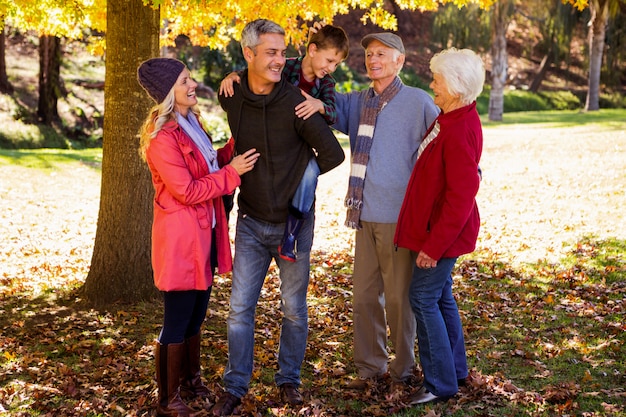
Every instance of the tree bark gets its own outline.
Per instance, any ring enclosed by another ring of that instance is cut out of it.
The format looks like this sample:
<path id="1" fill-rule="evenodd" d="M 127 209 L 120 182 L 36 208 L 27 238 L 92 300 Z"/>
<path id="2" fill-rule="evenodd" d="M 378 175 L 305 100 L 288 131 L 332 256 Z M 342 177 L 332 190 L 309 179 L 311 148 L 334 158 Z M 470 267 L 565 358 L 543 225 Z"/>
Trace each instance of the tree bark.
<path id="1" fill-rule="evenodd" d="M 492 6 L 492 39 L 491 56 L 492 60 L 491 81 L 491 90 L 490 94 L 488 118 L 492 121 L 501 121 L 503 118 L 503 110 L 504 102 L 503 98 L 507 75 L 508 63 L 508 59 L 506 39 L 506 34 L 510 19 L 510 14 L 512 6 L 509 0 L 500 0 Z"/>
<path id="2" fill-rule="evenodd" d="M 58 120 L 58 111 L 57 106 L 58 98 L 61 97 L 60 74 L 61 52 L 61 42 L 60 37 L 45 35 L 39 38 L 39 58 L 40 62 L 39 75 L 39 96 L 37 114 L 41 122 L 45 124 Z"/>
<path id="3" fill-rule="evenodd" d="M 149 172 L 138 152 L 138 131 L 152 104 L 136 80 L 136 69 L 143 60 L 159 55 L 159 10 L 143 5 L 143 0 L 107 0 L 107 56 L 105 68 L 105 106 L 101 198 L 95 242 L 90 271 L 83 288 L 86 299 L 98 308 L 107 308 L 118 302 L 134 302 L 150 299 L 159 294 L 153 284 L 151 262 L 151 234 L 153 193 Z"/>
<path id="4" fill-rule="evenodd" d="M 550 45 L 550 48 L 542 60 L 539 69 L 532 82 L 528 90 L 533 93 L 537 93 L 546 75 L 548 70 L 551 66 L 554 59 L 554 47 Z"/>
<path id="5" fill-rule="evenodd" d="M 586 99 L 585 110 L 590 111 L 599 110 L 599 100 L 601 71 L 605 41 L 605 36 L 609 15 L 609 0 L 594 0 L 590 2 L 590 8 L 591 18 L 589 26 L 589 66 L 588 93 Z"/>
<path id="6" fill-rule="evenodd" d="M 5 46 L 6 38 L 4 26 L 3 24 L 0 33 L 0 93 L 9 94 L 13 92 L 13 88 L 8 79 L 8 75 L 6 69 L 6 44 Z"/>

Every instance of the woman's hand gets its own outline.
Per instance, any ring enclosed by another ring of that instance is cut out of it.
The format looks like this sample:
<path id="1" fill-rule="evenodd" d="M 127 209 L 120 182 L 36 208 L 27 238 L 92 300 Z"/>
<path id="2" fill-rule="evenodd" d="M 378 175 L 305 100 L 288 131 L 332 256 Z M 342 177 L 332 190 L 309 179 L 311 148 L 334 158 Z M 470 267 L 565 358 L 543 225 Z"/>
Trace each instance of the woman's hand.
<path id="1" fill-rule="evenodd" d="M 240 84 L 240 77 L 237 72 L 232 72 L 225 77 L 221 82 L 218 92 L 219 95 L 223 95 L 227 97 L 232 97 L 234 93 L 234 88 L 233 86 L 235 82 Z"/>
<path id="2" fill-rule="evenodd" d="M 433 268 L 437 266 L 437 261 L 432 258 L 422 251 L 421 250 L 418 254 L 416 261 L 416 267 L 424 269 Z"/>
<path id="3" fill-rule="evenodd" d="M 255 148 L 252 148 L 244 153 L 236 156 L 231 160 L 230 164 L 237 172 L 240 176 L 247 172 L 253 170 L 254 166 L 260 155 L 261 154 L 257 153 Z"/>

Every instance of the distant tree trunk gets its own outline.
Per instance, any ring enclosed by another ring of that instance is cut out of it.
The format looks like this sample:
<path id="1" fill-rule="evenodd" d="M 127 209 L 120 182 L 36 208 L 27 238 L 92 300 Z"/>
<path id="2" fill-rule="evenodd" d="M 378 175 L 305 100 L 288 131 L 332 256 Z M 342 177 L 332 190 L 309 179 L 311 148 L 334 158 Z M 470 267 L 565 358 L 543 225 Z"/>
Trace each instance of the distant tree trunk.
<path id="1" fill-rule="evenodd" d="M 529 92 L 537 93 L 545 77 L 548 70 L 551 66 L 554 59 L 554 48 L 551 44 L 550 48 L 542 60 L 539 69 L 532 82 L 529 88 Z"/>
<path id="2" fill-rule="evenodd" d="M 9 94 L 13 92 L 13 88 L 8 79 L 8 75 L 6 69 L 6 44 L 5 46 L 6 38 L 4 26 L 2 23 L 2 19 L 0 17 L 0 25 L 2 26 L 2 30 L 0 30 L 0 93 Z"/>
<path id="3" fill-rule="evenodd" d="M 508 59 L 506 39 L 506 34 L 513 6 L 511 0 L 500 0 L 492 6 L 492 39 L 491 56 L 492 60 L 491 81 L 491 90 L 489 104 L 488 119 L 494 121 L 500 121 L 503 119 L 504 93 L 504 88 L 506 83 L 508 63 Z"/>
<path id="4" fill-rule="evenodd" d="M 605 41 L 605 36 L 609 15 L 609 0 L 591 0 L 590 5 L 591 19 L 589 25 L 589 67 L 588 90 L 585 107 L 586 111 L 599 110 L 599 104 L 600 82 L 601 71 Z"/>
<path id="5" fill-rule="evenodd" d="M 59 37 L 53 36 L 41 36 L 39 39 L 39 57 L 40 61 L 39 74 L 39 96 L 37 114 L 42 123 L 46 124 L 54 121 L 58 119 L 58 111 L 57 106 L 58 98 L 61 97 L 60 65 L 61 61 L 61 41 Z"/>
<path id="6" fill-rule="evenodd" d="M 116 302 L 135 302 L 152 298 L 158 294 L 153 284 L 151 262 L 152 189 L 149 171 L 139 155 L 137 133 L 150 108 L 151 103 L 137 82 L 136 69 L 143 60 L 159 55 L 159 10 L 143 5 L 143 0 L 107 0 L 107 56 L 105 68 L 105 106 L 101 195 L 98 221 L 93 255 L 90 270 L 83 288 L 87 300 L 97 307 L 109 307 Z"/>

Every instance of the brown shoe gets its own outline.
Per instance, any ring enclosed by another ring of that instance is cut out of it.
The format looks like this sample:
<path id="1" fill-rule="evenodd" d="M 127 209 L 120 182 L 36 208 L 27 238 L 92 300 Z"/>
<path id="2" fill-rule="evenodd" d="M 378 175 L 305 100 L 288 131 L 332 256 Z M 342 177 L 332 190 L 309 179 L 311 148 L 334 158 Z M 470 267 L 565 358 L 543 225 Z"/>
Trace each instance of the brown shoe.
<path id="1" fill-rule="evenodd" d="M 357 377 L 357 378 L 353 380 L 346 385 L 346 389 L 356 391 L 364 391 L 369 388 L 372 383 L 374 382 L 372 378 L 367 378 Z"/>
<path id="2" fill-rule="evenodd" d="M 301 405 L 303 402 L 303 395 L 299 392 L 298 387 L 294 384 L 290 383 L 286 383 L 279 386 L 280 390 L 281 401 L 290 405 L 293 406 Z"/>
<path id="3" fill-rule="evenodd" d="M 417 379 L 413 374 L 401 380 L 392 380 L 390 390 L 391 392 L 400 391 L 408 391 L 414 387 L 419 386 L 421 381 Z"/>
<path id="4" fill-rule="evenodd" d="M 403 381 L 392 381 L 390 388 L 390 392 L 403 391 L 409 388 L 409 386 L 406 382 L 402 380 Z"/>
<path id="5" fill-rule="evenodd" d="M 224 392 L 220 397 L 216 403 L 211 410 L 211 414 L 215 416 L 228 416 L 232 415 L 236 407 L 241 403 L 241 399 L 232 394 L 228 392 Z"/>

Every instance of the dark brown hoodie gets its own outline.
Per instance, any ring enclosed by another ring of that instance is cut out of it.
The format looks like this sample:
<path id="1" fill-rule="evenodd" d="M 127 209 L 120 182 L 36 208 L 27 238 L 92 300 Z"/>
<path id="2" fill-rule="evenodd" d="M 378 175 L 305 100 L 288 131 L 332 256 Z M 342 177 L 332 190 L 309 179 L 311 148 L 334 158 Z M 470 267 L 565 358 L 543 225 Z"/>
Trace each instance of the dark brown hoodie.
<path id="1" fill-rule="evenodd" d="M 338 166 L 345 158 L 344 152 L 324 118 L 318 112 L 306 120 L 299 118 L 295 115 L 295 106 L 304 100 L 300 90 L 282 79 L 268 95 L 256 95 L 250 91 L 247 80 L 247 69 L 242 74 L 240 84 L 234 83 L 235 94 L 231 97 L 219 96 L 220 104 L 227 114 L 231 131 L 234 138 L 236 154 L 240 154 L 254 147 L 261 155 L 253 170 L 243 175 L 238 202 L 240 211 L 256 219 L 272 223 L 284 223 L 287 216 L 289 203 L 297 188 L 310 158 L 315 156 L 321 172 L 325 173 Z"/>

